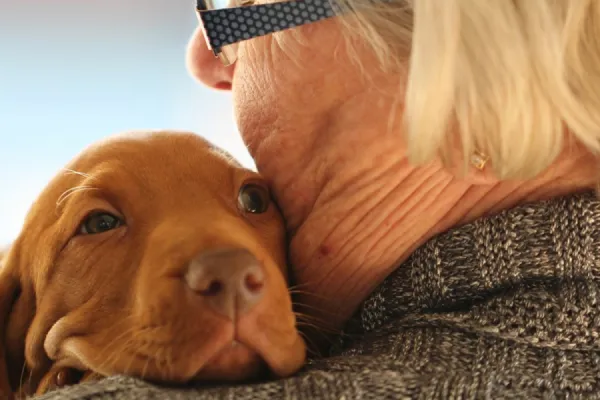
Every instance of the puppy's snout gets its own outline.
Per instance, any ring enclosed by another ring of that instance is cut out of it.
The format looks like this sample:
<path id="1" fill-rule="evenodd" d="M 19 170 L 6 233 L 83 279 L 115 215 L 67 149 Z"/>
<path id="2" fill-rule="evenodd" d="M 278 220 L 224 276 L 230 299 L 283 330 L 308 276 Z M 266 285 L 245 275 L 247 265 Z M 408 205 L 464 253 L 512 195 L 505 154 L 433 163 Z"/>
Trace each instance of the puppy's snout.
<path id="1" fill-rule="evenodd" d="M 232 320 L 251 310 L 263 297 L 265 280 L 264 270 L 254 255 L 245 249 L 227 249 L 225 250 L 216 250 L 203 252 L 191 262 L 185 276 L 186 283 L 197 295 L 205 300 L 214 311 Z"/>

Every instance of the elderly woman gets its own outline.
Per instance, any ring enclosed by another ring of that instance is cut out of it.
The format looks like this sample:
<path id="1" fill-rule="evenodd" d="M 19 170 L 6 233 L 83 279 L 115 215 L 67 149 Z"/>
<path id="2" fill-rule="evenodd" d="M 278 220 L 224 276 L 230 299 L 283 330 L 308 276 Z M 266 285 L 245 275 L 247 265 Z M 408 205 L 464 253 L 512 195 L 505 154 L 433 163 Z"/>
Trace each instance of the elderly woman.
<path id="1" fill-rule="evenodd" d="M 183 390 L 159 389 L 131 379 L 116 378 L 70 392 L 97 398 L 145 398 L 149 395 L 180 398 L 287 399 L 551 397 L 600 395 L 600 205 L 591 191 L 600 178 L 597 153 L 600 143 L 600 2 L 593 0 L 564 1 L 500 0 L 302 0 L 256 5 L 245 3 L 221 8 L 200 4 L 200 26 L 190 42 L 188 62 L 193 76 L 210 87 L 232 91 L 237 124 L 261 173 L 268 179 L 288 223 L 290 260 L 303 295 L 300 300 L 319 326 L 339 332 L 323 358 L 312 361 L 301 374 L 285 380 L 257 385 Z"/>

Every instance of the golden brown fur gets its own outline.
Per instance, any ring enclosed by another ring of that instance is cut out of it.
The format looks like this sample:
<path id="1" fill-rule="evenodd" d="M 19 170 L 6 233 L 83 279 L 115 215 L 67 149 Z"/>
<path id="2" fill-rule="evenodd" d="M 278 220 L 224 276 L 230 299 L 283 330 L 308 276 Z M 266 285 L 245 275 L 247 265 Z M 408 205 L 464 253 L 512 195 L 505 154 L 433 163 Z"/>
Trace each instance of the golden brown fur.
<path id="1" fill-rule="evenodd" d="M 115 137 L 89 147 L 51 181 L 31 208 L 21 233 L 4 258 L 0 278 L 0 331 L 4 344 L 0 351 L 0 387 L 4 392 L 15 391 L 23 384 L 24 391 L 31 393 L 47 375 L 65 367 L 94 372 L 105 376 L 123 373 L 163 382 L 181 383 L 201 379 L 243 379 L 256 375 L 263 361 L 276 376 L 287 376 L 300 368 L 305 358 L 305 345 L 298 333 L 287 286 L 284 232 L 281 216 L 273 203 L 264 213 L 254 214 L 241 211 L 238 201 L 239 187 L 248 182 L 265 185 L 258 174 L 242 168 L 198 136 L 186 133 L 156 132 Z M 264 269 L 266 286 L 264 297 L 255 307 L 232 322 L 214 312 L 188 292 L 180 277 L 195 255 L 212 248 L 241 248 L 251 251 Z M 124 219 L 124 225 L 112 230 L 92 235 L 79 234 L 81 223 L 94 210 L 109 212 Z M 228 348 L 234 337 L 243 346 Z"/>

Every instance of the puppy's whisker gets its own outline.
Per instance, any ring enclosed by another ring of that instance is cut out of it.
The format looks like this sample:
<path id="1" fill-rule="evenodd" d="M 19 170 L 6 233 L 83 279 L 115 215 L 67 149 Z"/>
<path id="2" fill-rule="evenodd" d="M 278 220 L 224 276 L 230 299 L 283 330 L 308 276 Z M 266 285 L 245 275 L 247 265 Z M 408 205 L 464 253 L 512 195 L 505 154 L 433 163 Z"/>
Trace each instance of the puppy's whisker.
<path id="1" fill-rule="evenodd" d="M 343 333 L 341 331 L 321 325 L 315 322 L 309 320 L 305 320 L 299 319 L 298 318 L 296 326 L 300 328 L 301 327 L 310 327 L 317 331 L 319 334 L 323 335 L 327 334 L 334 335 L 339 335 Z"/>
<path id="2" fill-rule="evenodd" d="M 175 376 L 175 366 L 173 360 L 173 351 L 174 351 L 172 347 L 167 347 L 169 348 L 165 348 L 165 367 L 166 365 L 165 372 L 165 378 L 169 380 L 174 376 Z"/>
<path id="3" fill-rule="evenodd" d="M 302 331 L 301 327 L 302 328 L 311 328 L 311 332 L 310 333 L 314 335 L 318 335 L 322 337 L 327 337 L 328 335 L 327 334 L 331 335 L 335 335 L 336 333 L 335 332 L 326 330 L 319 326 L 307 321 L 297 321 L 299 322 L 295 325 L 298 329 L 298 331 Z M 303 332 L 308 334 L 310 332 Z"/>
<path id="4" fill-rule="evenodd" d="M 288 290 L 288 292 L 292 295 L 299 295 L 312 297 L 316 298 L 320 300 L 327 300 L 327 297 L 322 295 L 317 294 L 312 292 L 294 289 L 292 290 Z"/>
<path id="5" fill-rule="evenodd" d="M 131 329 L 125 331 L 118 335 L 101 349 L 98 356 L 98 359 L 104 359 L 104 361 L 100 363 L 99 369 L 103 369 L 104 367 L 109 365 L 112 360 L 115 356 L 113 355 L 118 354 L 118 346 L 115 346 L 115 348 L 111 353 L 111 349 L 115 343 L 121 339 L 125 336 L 131 333 Z M 106 358 L 103 356 L 109 354 Z"/>
<path id="6" fill-rule="evenodd" d="M 140 329 L 140 328 L 133 327 L 128 329 L 113 339 L 111 343 L 115 343 L 125 336 L 130 336 L 123 345 L 115 347 L 111 355 L 107 361 L 118 360 L 120 354 L 124 354 L 130 356 L 129 362 L 125 369 L 124 374 L 130 374 L 131 368 L 133 363 L 140 353 L 133 350 L 136 347 L 131 344 L 139 343 L 141 337 L 142 339 L 153 331 L 160 329 L 160 327 L 154 326 L 147 326 Z M 145 354 L 143 356 L 147 358 L 141 373 L 142 380 L 146 376 L 148 367 L 155 357 L 151 357 Z M 109 346 L 105 346 L 104 349 L 109 350 Z"/>
<path id="7" fill-rule="evenodd" d="M 303 282 L 305 283 L 295 284 L 288 287 L 291 290 L 301 289 L 302 288 L 309 287 L 315 283 L 317 282 Z"/>
<path id="8" fill-rule="evenodd" d="M 306 339 L 311 337 L 315 339 L 319 338 L 321 340 L 331 346 L 335 343 L 331 335 L 327 335 L 323 332 L 316 328 L 311 324 L 302 324 L 298 326 L 301 327 L 309 328 L 310 332 L 303 331 L 299 328 L 299 332 L 301 332 Z M 318 349 L 318 348 L 311 339 L 309 342 L 314 349 Z"/>
<path id="9" fill-rule="evenodd" d="M 166 363 L 167 368 L 169 376 L 170 379 L 170 377 L 175 375 L 175 365 L 173 361 L 173 348 L 168 348 L 167 352 Z"/>
<path id="10" fill-rule="evenodd" d="M 167 353 L 168 349 L 167 347 L 161 347 L 156 350 L 156 353 L 154 357 L 148 359 L 154 363 L 155 369 L 157 371 L 158 371 L 161 379 L 168 379 L 168 376 L 164 376 L 165 372 L 164 369 L 166 368 L 161 368 L 161 364 L 167 365 L 166 364 L 166 354 L 164 353 Z"/>
<path id="11" fill-rule="evenodd" d="M 129 357 L 129 361 L 126 366 L 121 372 L 125 375 L 131 375 L 130 370 L 135 358 L 135 356 L 130 350 L 130 346 L 133 341 L 130 337 L 123 345 L 120 353 L 118 353 L 117 358 L 118 361 L 122 360 L 125 357 Z"/>
<path id="12" fill-rule="evenodd" d="M 33 370 L 30 369 L 29 371 L 29 375 L 27 380 L 27 384 L 28 388 L 31 387 L 33 379 Z"/>
<path id="13" fill-rule="evenodd" d="M 161 357 L 162 357 L 160 360 L 157 358 L 154 359 L 154 363 L 159 375 L 160 379 L 167 381 L 169 380 L 170 372 L 171 372 L 168 363 L 167 358 L 168 360 L 168 352 L 169 352 L 166 348 L 162 348 Z M 160 366 L 162 365 L 163 367 Z"/>
<path id="14" fill-rule="evenodd" d="M 308 346 L 307 347 L 307 352 L 317 357 L 322 357 L 322 356 L 321 352 L 317 350 L 317 347 L 314 342 L 310 339 L 308 335 L 303 332 L 299 331 L 299 333 L 304 340 L 310 345 Z"/>
<path id="15" fill-rule="evenodd" d="M 107 369 L 110 369 L 111 364 L 113 364 L 113 360 L 115 360 L 118 353 L 119 353 L 117 349 L 115 349 L 115 350 L 111 352 L 106 351 L 102 352 L 107 356 L 102 358 L 105 359 L 100 363 L 96 369 L 98 370 L 93 372 L 95 372 Z M 105 350 L 109 350 L 106 348 L 105 346 Z"/>
<path id="16" fill-rule="evenodd" d="M 102 362 L 98 368 L 99 370 L 106 369 L 110 369 L 111 365 L 115 365 L 116 364 L 118 359 L 121 352 L 119 348 L 115 347 L 114 351 L 110 352 L 106 358 L 104 362 Z"/>
<path id="17" fill-rule="evenodd" d="M 72 174 L 77 175 L 90 179 L 94 179 L 93 176 L 83 172 L 78 171 L 68 168 L 62 168 L 66 176 L 67 175 Z"/>
<path id="18" fill-rule="evenodd" d="M 146 361 L 142 370 L 141 377 L 142 381 L 144 378 L 145 380 L 147 369 L 151 360 L 151 357 L 147 357 L 146 360 Z"/>
<path id="19" fill-rule="evenodd" d="M 63 203 L 72 195 L 79 192 L 87 190 L 98 190 L 98 188 L 91 186 L 85 185 L 81 185 L 83 186 L 79 186 L 73 187 L 67 190 L 60 195 L 56 202 L 56 209 L 58 210 Z"/>
<path id="20" fill-rule="evenodd" d="M 152 357 L 148 357 L 148 360 L 154 364 L 155 370 L 158 374 L 160 379 L 168 380 L 168 372 L 165 370 L 167 369 L 166 354 L 168 351 L 168 347 L 159 347 L 154 350 Z"/>
<path id="21" fill-rule="evenodd" d="M 132 370 L 132 366 L 138 357 L 142 356 L 147 360 L 151 357 L 146 354 L 141 353 L 138 351 L 136 351 L 136 346 L 131 345 L 141 342 L 138 339 L 142 334 L 144 330 L 140 331 L 135 331 L 131 338 L 127 341 L 123 347 L 125 354 L 129 355 L 129 362 L 125 370 L 125 375 L 134 375 L 130 371 Z"/>
<path id="22" fill-rule="evenodd" d="M 157 349 L 159 350 L 153 355 L 150 355 L 149 352 L 145 351 L 141 352 L 139 351 L 135 351 L 131 352 L 133 353 L 132 357 L 136 358 L 137 357 L 143 356 L 145 359 L 144 365 L 141 371 L 140 377 L 141 379 L 145 379 L 147 374 L 148 366 L 149 368 L 151 362 L 156 362 L 157 357 L 160 357 L 161 351 L 161 349 Z"/>
<path id="23" fill-rule="evenodd" d="M 311 311 L 317 314 L 322 314 L 327 317 L 335 317 L 335 313 L 328 311 L 326 311 L 318 307 L 312 306 L 304 303 L 294 302 L 293 301 L 292 305 L 295 311 L 296 310 L 301 309 L 299 310 L 307 309 L 305 310 Z"/>
<path id="24" fill-rule="evenodd" d="M 326 339 L 330 343 L 332 342 L 331 335 L 343 335 L 343 331 L 327 326 L 327 324 L 315 318 L 312 318 L 309 316 L 295 314 L 297 317 L 297 322 L 296 324 L 298 328 L 304 327 L 308 328 L 312 328 L 310 333 L 317 334 L 321 337 Z"/>
<path id="25" fill-rule="evenodd" d="M 134 327 L 130 327 L 122 330 L 120 334 L 116 335 L 111 341 L 104 345 L 102 349 L 101 348 L 100 353 L 98 356 L 99 360 L 102 356 L 102 353 L 110 350 L 110 347 L 112 347 L 114 343 L 121 340 L 124 336 L 129 335 L 134 332 L 133 331 Z M 129 315 L 123 320 L 122 324 L 126 324 L 128 321 L 132 319 Z"/>
<path id="26" fill-rule="evenodd" d="M 21 371 L 21 372 L 19 380 L 19 386 L 21 387 L 25 382 L 25 371 L 27 370 L 26 361 L 23 364 Z"/>
<path id="27" fill-rule="evenodd" d="M 135 331 L 135 327 L 129 327 L 120 334 L 115 337 L 111 342 L 103 347 L 102 353 L 109 353 L 109 356 L 105 358 L 105 361 L 101 363 L 99 369 L 104 369 L 105 366 L 110 366 L 111 363 L 115 364 L 118 359 L 120 354 L 126 349 L 126 345 L 132 340 L 127 338 L 125 345 L 120 345 L 114 346 L 114 351 L 110 352 L 111 348 L 115 343 L 120 342 L 122 338 L 128 336 L 132 336 Z M 126 322 L 130 318 L 126 318 L 124 322 Z M 98 358 L 101 359 L 100 355 Z"/>
<path id="28" fill-rule="evenodd" d="M 26 384 L 30 386 L 32 382 L 33 376 L 33 371 L 27 367 L 27 361 L 25 360 L 23 365 L 19 382 L 21 386 Z M 30 353 L 34 352 L 35 344 L 41 341 L 39 336 L 32 338 L 32 340 L 27 343 L 25 353 L 30 352 Z M 28 376 L 25 380 L 25 371 L 28 371 Z"/>
<path id="29" fill-rule="evenodd" d="M 319 317 L 314 315 L 308 314 L 298 311 L 294 311 L 294 314 L 297 318 L 305 320 L 310 320 L 326 324 L 326 321 Z"/>

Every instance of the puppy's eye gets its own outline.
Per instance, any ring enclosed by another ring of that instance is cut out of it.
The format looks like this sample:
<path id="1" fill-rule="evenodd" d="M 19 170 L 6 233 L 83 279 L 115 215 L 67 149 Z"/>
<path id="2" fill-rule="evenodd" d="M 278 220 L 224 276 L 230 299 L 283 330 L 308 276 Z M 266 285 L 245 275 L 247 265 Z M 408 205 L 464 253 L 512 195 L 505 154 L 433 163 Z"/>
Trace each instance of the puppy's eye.
<path id="1" fill-rule="evenodd" d="M 268 208 L 270 201 L 268 190 L 264 187 L 260 185 L 251 183 L 243 186 L 239 191 L 238 198 L 239 207 L 246 212 L 256 214 L 264 213 Z"/>
<path id="2" fill-rule="evenodd" d="M 105 212 L 95 212 L 86 217 L 78 229 L 78 233 L 83 235 L 88 234 L 97 234 L 101 233 L 118 228 L 123 224 L 123 221 L 119 218 L 109 213 Z"/>

